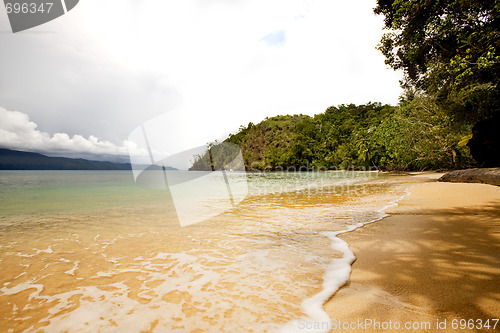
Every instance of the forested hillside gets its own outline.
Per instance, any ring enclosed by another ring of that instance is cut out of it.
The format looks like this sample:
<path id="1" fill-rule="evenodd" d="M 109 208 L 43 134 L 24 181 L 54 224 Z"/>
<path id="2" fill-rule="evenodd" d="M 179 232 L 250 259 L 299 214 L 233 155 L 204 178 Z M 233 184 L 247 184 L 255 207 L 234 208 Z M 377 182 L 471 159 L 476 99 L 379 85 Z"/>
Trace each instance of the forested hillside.
<path id="1" fill-rule="evenodd" d="M 255 125 L 251 123 L 241 127 L 239 132 L 229 136 L 226 141 L 237 144 L 241 147 L 246 169 L 276 169 L 292 167 L 339 168 L 366 168 L 374 166 L 381 169 L 394 170 L 420 170 L 465 167 L 472 163 L 464 138 L 470 131 L 470 126 L 458 125 L 448 116 L 440 113 L 430 100 L 421 97 L 410 100 L 404 100 L 398 107 L 373 103 L 362 105 L 342 105 L 328 108 L 325 112 L 312 117 L 305 115 L 288 115 L 272 117 Z"/>

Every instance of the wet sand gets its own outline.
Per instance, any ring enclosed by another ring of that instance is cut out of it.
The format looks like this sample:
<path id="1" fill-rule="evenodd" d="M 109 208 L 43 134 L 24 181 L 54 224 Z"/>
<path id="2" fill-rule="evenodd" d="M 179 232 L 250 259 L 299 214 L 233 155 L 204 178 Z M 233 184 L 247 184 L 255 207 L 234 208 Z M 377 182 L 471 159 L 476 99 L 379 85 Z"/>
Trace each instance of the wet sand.
<path id="1" fill-rule="evenodd" d="M 428 184 L 418 185 L 411 189 L 411 194 L 400 201 L 398 205 L 387 210 L 392 215 L 378 223 L 371 224 L 341 237 L 349 243 L 357 258 L 353 265 L 349 283 L 338 291 L 323 307 L 332 319 L 330 326 L 334 332 L 399 332 L 403 331 L 422 332 L 500 332 L 500 324 L 491 319 L 500 318 L 500 187 L 480 184 L 437 183 L 431 180 Z"/>

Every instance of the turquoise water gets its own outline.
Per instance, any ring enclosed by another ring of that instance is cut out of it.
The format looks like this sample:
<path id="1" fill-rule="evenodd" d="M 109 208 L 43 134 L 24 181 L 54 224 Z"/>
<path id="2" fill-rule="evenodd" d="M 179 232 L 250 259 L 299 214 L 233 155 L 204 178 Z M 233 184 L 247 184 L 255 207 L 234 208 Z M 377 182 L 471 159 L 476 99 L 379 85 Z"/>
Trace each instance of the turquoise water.
<path id="1" fill-rule="evenodd" d="M 168 191 L 147 189 L 136 185 L 131 171 L 0 171 L 0 217 L 4 217 L 16 215 L 32 215 L 50 213 L 58 213 L 105 209 L 113 207 L 128 206 L 149 203 L 160 203 L 171 204 L 171 196 Z M 247 172 L 248 192 L 250 196 L 292 192 L 339 184 L 344 181 L 352 181 L 358 179 L 370 179 L 381 176 L 373 173 L 347 172 Z"/>
<path id="2" fill-rule="evenodd" d="M 24 215 L 105 209 L 111 207 L 132 205 L 133 204 L 168 200 L 168 194 L 164 191 L 147 190 L 136 186 L 131 171 L 0 171 L 0 216 Z"/>

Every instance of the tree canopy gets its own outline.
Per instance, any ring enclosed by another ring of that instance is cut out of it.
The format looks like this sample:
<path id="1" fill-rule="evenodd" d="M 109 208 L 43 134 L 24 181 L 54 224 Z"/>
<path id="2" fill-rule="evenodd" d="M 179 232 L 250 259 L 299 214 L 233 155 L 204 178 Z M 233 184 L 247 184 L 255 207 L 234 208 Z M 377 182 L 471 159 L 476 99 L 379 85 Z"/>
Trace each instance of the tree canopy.
<path id="1" fill-rule="evenodd" d="M 472 162 L 464 144 L 460 144 L 460 139 L 469 132 L 469 127 L 453 122 L 451 118 L 444 114 L 430 98 L 423 96 L 416 96 L 411 100 L 403 101 L 398 107 L 376 103 L 361 105 L 350 104 L 329 107 L 325 112 L 317 114 L 313 117 L 305 115 L 286 115 L 269 118 L 257 124 L 249 123 L 246 127 L 242 125 L 237 133 L 229 135 L 226 141 L 237 145 L 241 148 L 246 169 L 273 170 L 303 170 L 311 167 L 324 169 L 337 168 L 363 168 L 376 167 L 388 170 L 412 170 L 447 169 L 467 166 Z M 200 156 L 198 163 L 209 160 L 209 156 Z"/>
<path id="2" fill-rule="evenodd" d="M 395 69 L 401 69 L 404 73 L 403 86 L 410 91 L 421 91 L 435 98 L 439 105 L 456 117 L 471 123 L 489 116 L 498 111 L 500 99 L 499 75 L 500 67 L 500 43 L 498 26 L 500 26 L 500 2 L 493 0 L 378 0 L 375 13 L 385 16 L 385 28 L 390 30 L 383 35 L 379 48 L 386 58 L 386 63 Z"/>

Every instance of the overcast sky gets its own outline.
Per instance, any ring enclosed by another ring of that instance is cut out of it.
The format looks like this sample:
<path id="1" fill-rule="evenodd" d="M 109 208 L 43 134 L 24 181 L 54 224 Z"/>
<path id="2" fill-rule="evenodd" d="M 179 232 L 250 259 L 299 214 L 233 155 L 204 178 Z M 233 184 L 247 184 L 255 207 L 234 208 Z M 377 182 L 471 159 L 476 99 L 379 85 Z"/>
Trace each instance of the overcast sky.
<path id="1" fill-rule="evenodd" d="M 251 121 L 256 123 L 268 116 L 297 113 L 313 115 L 324 111 L 328 106 L 352 103 L 359 104 L 374 101 L 396 104 L 401 91 L 399 84 L 400 75 L 387 67 L 382 56 L 375 48 L 383 32 L 383 19 L 372 14 L 375 0 L 342 1 L 338 0 L 219 0 L 146 1 L 127 0 L 81 0 L 74 9 L 55 20 L 24 32 L 12 34 L 5 10 L 0 7 L 0 146 L 45 152 L 91 154 L 126 155 L 130 148 L 135 155 L 142 152 L 133 144 L 131 133 L 143 123 L 156 124 L 151 135 L 171 144 L 165 148 L 168 154 L 223 137 Z"/>

